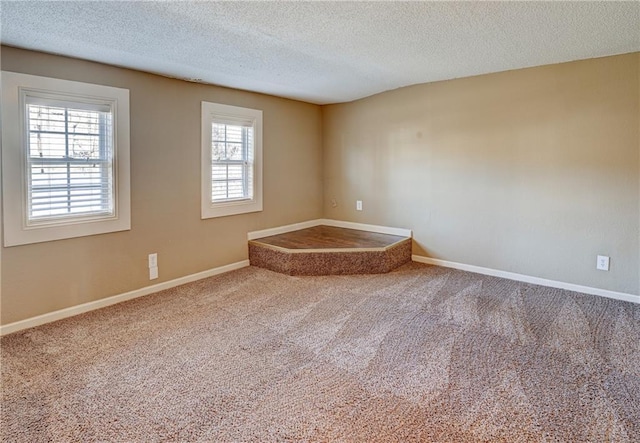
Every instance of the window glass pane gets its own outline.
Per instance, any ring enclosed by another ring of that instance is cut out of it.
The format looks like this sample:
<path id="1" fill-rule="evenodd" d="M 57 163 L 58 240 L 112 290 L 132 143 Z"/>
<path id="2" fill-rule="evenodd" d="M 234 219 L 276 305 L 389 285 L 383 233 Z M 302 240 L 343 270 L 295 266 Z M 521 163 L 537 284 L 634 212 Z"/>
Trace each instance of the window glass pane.
<path id="1" fill-rule="evenodd" d="M 254 168 L 247 165 L 245 168 L 246 174 L 247 192 L 247 196 L 251 198 L 254 194 L 253 183 L 254 172 Z"/>
<path id="2" fill-rule="evenodd" d="M 212 149 L 212 157 L 213 161 L 222 160 L 226 158 L 225 152 L 226 154 L 226 146 L 224 142 L 213 142 Z"/>
<path id="3" fill-rule="evenodd" d="M 66 141 L 65 134 L 49 133 L 44 133 L 33 131 L 29 134 L 29 153 L 30 157 L 53 158 L 64 158 L 66 155 Z"/>
<path id="4" fill-rule="evenodd" d="M 240 164 L 232 164 L 228 166 L 228 179 L 231 180 L 242 180 L 243 178 L 244 169 L 244 165 Z"/>
<path id="5" fill-rule="evenodd" d="M 225 137 L 225 141 L 232 143 L 242 143 L 242 126 L 224 125 L 226 129 Z"/>
<path id="6" fill-rule="evenodd" d="M 225 138 L 225 130 L 226 126 L 225 124 L 217 123 L 213 123 L 212 130 L 212 137 L 213 141 L 222 140 L 226 139 Z"/>
<path id="7" fill-rule="evenodd" d="M 68 156 L 77 159 L 98 159 L 104 157 L 104 153 L 100 151 L 100 142 L 101 140 L 99 136 L 87 135 L 69 135 L 68 141 L 69 143 L 69 151 Z"/>
<path id="8" fill-rule="evenodd" d="M 89 134 L 100 135 L 100 113 L 98 112 L 68 109 L 68 118 L 69 132 L 79 134 Z"/>
<path id="9" fill-rule="evenodd" d="M 28 105 L 29 125 L 30 131 L 44 131 L 65 132 L 65 112 L 64 108 L 49 107 L 38 105 Z"/>
<path id="10" fill-rule="evenodd" d="M 254 147 L 253 134 L 253 128 L 246 128 L 246 134 L 248 146 L 251 147 L 245 155 L 245 159 L 250 163 L 253 163 L 254 157 L 254 152 L 253 145 Z"/>
<path id="11" fill-rule="evenodd" d="M 45 163 L 31 162 L 31 188 L 33 192 L 38 190 L 43 191 L 56 187 L 62 187 L 66 188 L 68 180 L 67 179 L 67 170 L 66 163 L 54 165 Z"/>
<path id="12" fill-rule="evenodd" d="M 233 199 L 244 198 L 244 184 L 242 180 L 228 180 L 228 198 Z"/>
<path id="13" fill-rule="evenodd" d="M 231 160 L 243 160 L 243 145 L 240 143 L 227 143 L 226 150 L 226 159 Z"/>
<path id="14" fill-rule="evenodd" d="M 227 165 L 217 163 L 212 165 L 212 179 L 214 182 L 217 181 L 226 181 L 227 179 Z"/>
<path id="15" fill-rule="evenodd" d="M 212 187 L 212 201 L 226 200 L 228 198 L 227 187 L 227 180 L 223 181 L 219 181 L 213 182 Z"/>

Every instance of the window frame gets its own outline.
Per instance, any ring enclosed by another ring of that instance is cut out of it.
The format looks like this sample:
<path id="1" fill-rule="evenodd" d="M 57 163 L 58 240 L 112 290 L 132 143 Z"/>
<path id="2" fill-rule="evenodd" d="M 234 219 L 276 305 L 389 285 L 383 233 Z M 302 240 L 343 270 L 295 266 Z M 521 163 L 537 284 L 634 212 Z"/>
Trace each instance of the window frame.
<path id="1" fill-rule="evenodd" d="M 4 243 L 6 247 L 122 231 L 131 229 L 130 191 L 130 150 L 129 91 L 125 89 L 11 72 L 2 70 L 2 170 Z M 30 220 L 29 211 L 29 137 L 27 110 L 27 97 L 34 97 L 38 100 L 52 100 L 84 106 L 110 106 L 113 122 L 113 172 L 112 182 L 113 214 L 81 214 L 77 216 L 51 217 L 41 220 Z"/>
<path id="2" fill-rule="evenodd" d="M 263 211 L 262 174 L 262 111 L 260 110 L 202 101 L 201 106 L 201 218 L 206 219 Z M 253 181 L 252 187 L 253 191 L 253 198 L 239 199 L 232 199 L 221 201 L 212 201 L 212 189 L 213 185 L 212 170 L 213 161 L 212 156 L 212 126 L 215 121 L 227 124 L 232 124 L 236 122 L 244 124 L 250 123 L 253 128 L 253 163 L 248 165 L 254 169 L 252 175 Z"/>

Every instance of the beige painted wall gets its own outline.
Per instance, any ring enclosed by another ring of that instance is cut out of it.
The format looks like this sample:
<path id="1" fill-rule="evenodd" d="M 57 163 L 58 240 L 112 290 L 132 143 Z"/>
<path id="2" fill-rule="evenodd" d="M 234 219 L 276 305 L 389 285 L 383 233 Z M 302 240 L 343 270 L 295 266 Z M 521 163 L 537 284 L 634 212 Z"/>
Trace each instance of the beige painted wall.
<path id="1" fill-rule="evenodd" d="M 414 229 L 414 253 L 459 262 L 638 295 L 640 283 L 640 53 L 407 87 L 347 104 L 322 107 L 248 92 L 190 83 L 84 61 L 4 47 L 1 54 L 1 69 L 127 88 L 131 95 L 132 231 L 1 249 L 2 325 L 245 259 L 247 258 L 246 232 L 323 217 Z M 264 109 L 264 212 L 201 221 L 199 204 L 200 102 L 204 100 Z M 160 280 L 148 281 L 146 259 L 149 252 L 159 252 Z M 596 253 L 612 256 L 610 273 L 595 270 Z M 364 200 L 364 212 L 355 212 L 355 199 Z"/>
<path id="2" fill-rule="evenodd" d="M 640 173 L 639 82 L 640 53 L 561 64 L 407 87 L 349 103 L 323 107 L 324 217 L 360 222 L 410 228 L 415 232 L 414 254 L 632 294 L 639 294 Z M 595 271 L 597 253 L 611 256 L 611 272 Z M 355 199 L 363 200 L 364 211 L 355 211 Z"/>
<path id="3" fill-rule="evenodd" d="M 126 88 L 130 90 L 131 115 L 132 231 L 6 248 L 2 248 L 2 324 L 9 323 L 242 260 L 247 258 L 247 232 L 322 217 L 322 199 L 321 108 L 315 105 L 253 93 L 191 83 L 85 61 L 2 47 L 1 68 L 5 70 Z M 262 109 L 264 128 L 264 212 L 205 220 L 200 220 L 200 104 L 202 100 Z M 160 279 L 148 281 L 147 253 L 158 252 Z"/>

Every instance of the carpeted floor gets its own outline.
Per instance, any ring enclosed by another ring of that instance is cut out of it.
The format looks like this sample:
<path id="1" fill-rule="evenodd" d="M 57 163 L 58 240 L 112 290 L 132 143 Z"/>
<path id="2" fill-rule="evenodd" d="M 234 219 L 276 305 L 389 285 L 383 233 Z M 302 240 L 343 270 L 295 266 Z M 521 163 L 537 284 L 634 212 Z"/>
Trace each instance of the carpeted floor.
<path id="1" fill-rule="evenodd" d="M 82 441 L 150 442 L 167 441 L 244 442 L 248 441 L 407 442 L 499 442 L 640 442 L 640 305 L 413 263 L 388 274 L 321 277 L 290 277 L 253 266 L 66 320 L 7 336 L 2 339 L 2 415 L 0 439 L 7 442 Z"/>

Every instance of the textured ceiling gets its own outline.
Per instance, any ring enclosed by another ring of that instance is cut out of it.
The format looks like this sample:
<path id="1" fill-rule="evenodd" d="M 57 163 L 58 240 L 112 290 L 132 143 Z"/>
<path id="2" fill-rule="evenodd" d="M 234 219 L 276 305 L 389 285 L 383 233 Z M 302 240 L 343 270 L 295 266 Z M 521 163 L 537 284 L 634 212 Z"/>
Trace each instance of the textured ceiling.
<path id="1" fill-rule="evenodd" d="M 201 79 L 205 82 L 323 104 L 348 101 L 407 85 L 553 63 L 640 51 L 640 2 L 322 2 L 202 2 L 182 1 L 160 2 L 25 2 L 1 2 L 1 37 L 3 44 L 65 55 L 187 79 Z"/>

